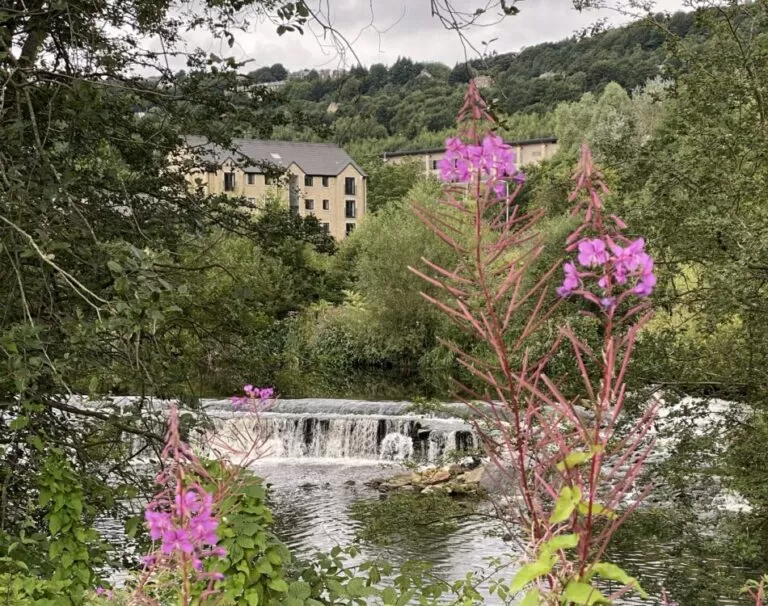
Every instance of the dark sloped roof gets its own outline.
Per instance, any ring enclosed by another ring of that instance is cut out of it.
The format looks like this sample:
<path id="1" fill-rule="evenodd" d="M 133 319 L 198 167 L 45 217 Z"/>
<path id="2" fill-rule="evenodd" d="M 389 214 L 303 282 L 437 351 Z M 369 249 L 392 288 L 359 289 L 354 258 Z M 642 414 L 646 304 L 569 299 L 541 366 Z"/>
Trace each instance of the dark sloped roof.
<path id="1" fill-rule="evenodd" d="M 203 155 L 205 160 L 219 164 L 230 158 L 236 161 L 246 159 L 256 162 L 266 162 L 286 169 L 294 162 L 306 175 L 336 176 L 351 164 L 362 174 L 366 175 L 365 171 L 342 149 L 332 144 L 246 139 L 233 139 L 232 144 L 238 151 L 241 157 L 229 150 L 208 142 L 204 137 L 186 137 L 187 144 Z M 259 166 L 244 166 L 245 172 L 263 172 Z"/>

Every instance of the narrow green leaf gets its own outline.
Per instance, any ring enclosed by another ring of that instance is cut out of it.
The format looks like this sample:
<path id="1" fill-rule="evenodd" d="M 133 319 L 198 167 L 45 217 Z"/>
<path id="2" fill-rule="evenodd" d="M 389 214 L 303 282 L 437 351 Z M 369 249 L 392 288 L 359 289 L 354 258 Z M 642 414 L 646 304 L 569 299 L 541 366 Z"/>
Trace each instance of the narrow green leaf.
<path id="1" fill-rule="evenodd" d="M 559 550 L 575 548 L 578 544 L 579 540 L 579 536 L 576 534 L 571 533 L 571 534 L 558 535 L 549 540 L 542 545 L 542 551 L 554 552 Z"/>
<path id="2" fill-rule="evenodd" d="M 581 499 L 581 491 L 579 487 L 574 487 L 565 486 L 561 490 L 550 518 L 550 523 L 555 524 L 565 521 L 570 517 Z"/>
<path id="3" fill-rule="evenodd" d="M 611 519 L 615 518 L 617 514 L 612 510 L 596 502 L 592 502 L 592 515 L 597 516 L 601 515 Z M 578 505 L 578 509 L 579 513 L 585 516 L 589 514 L 589 504 L 585 501 L 581 501 Z"/>
<path id="4" fill-rule="evenodd" d="M 534 562 L 529 563 L 523 566 L 517 573 L 514 578 L 510 587 L 511 592 L 516 593 L 520 591 L 533 580 L 539 577 L 547 574 L 552 570 L 554 563 L 554 558 L 547 557 L 546 559 L 540 559 Z"/>
<path id="5" fill-rule="evenodd" d="M 113 260 L 109 260 L 108 262 L 107 260 L 107 266 L 112 272 L 117 273 L 122 273 L 122 267 L 120 264 Z"/>
<path id="6" fill-rule="evenodd" d="M 620 567 L 614 564 L 605 562 L 598 562 L 592 566 L 588 573 L 590 577 L 595 574 L 599 575 L 603 579 L 615 581 L 625 586 L 631 587 L 646 600 L 648 595 L 642 588 L 636 578 L 630 576 Z"/>
<path id="7" fill-rule="evenodd" d="M 572 469 L 589 461 L 595 456 L 595 451 L 586 452 L 582 451 L 574 451 L 567 455 L 564 460 L 558 463 L 556 467 L 559 471 L 563 472 L 567 469 Z"/>
<path id="8" fill-rule="evenodd" d="M 538 588 L 535 588 L 529 591 L 521 602 L 519 606 L 539 606 L 540 593 Z"/>
<path id="9" fill-rule="evenodd" d="M 566 586 L 563 597 L 565 598 L 566 603 L 571 602 L 575 604 L 590 606 L 594 604 L 604 604 L 609 602 L 597 589 L 586 583 L 575 581 L 570 581 Z"/>

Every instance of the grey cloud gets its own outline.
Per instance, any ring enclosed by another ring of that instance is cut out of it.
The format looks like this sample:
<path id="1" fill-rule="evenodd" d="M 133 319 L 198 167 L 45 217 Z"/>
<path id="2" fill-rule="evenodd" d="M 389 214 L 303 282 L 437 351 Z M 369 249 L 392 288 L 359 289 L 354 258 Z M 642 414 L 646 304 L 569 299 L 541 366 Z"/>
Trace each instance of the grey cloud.
<path id="1" fill-rule="evenodd" d="M 380 62 L 391 65 L 400 55 L 421 61 L 438 61 L 451 65 L 466 58 L 475 58 L 478 54 L 471 48 L 464 46 L 456 33 L 445 29 L 437 18 L 430 15 L 430 0 L 314 0 L 314 5 L 351 44 L 355 55 L 366 65 Z M 322 29 L 315 25 L 302 36 L 292 32 L 278 37 L 273 24 L 266 22 L 252 24 L 248 31 L 237 33 L 235 47 L 230 51 L 224 42 L 213 40 L 203 32 L 192 33 L 187 38 L 187 45 L 222 54 L 230 52 L 241 60 L 249 60 L 253 68 L 280 62 L 290 69 L 315 68 L 333 68 L 354 63 L 354 57 L 349 53 L 342 58 L 330 39 L 322 37 Z M 471 29 L 466 34 L 471 45 L 479 49 L 485 48 L 482 42 L 495 39 L 488 48 L 499 53 L 509 52 L 543 42 L 560 40 L 604 17 L 612 24 L 620 24 L 632 18 L 614 11 L 592 11 L 580 13 L 573 9 L 569 0 L 534 0 L 520 3 L 520 15 L 508 17 L 497 23 Z M 484 4 L 484 0 L 454 0 L 453 4 L 460 10 L 471 11 Z M 657 6 L 664 10 L 675 10 L 681 6 L 680 0 L 662 0 Z"/>

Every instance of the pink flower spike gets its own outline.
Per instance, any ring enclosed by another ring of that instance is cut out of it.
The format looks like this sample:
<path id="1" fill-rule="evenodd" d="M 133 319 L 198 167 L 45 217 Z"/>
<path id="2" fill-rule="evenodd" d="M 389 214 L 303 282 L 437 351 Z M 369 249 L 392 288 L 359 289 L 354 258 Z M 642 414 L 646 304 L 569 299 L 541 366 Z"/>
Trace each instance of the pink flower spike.
<path id="1" fill-rule="evenodd" d="M 102 595 L 106 593 L 106 591 L 102 586 L 101 588 L 100 586 L 96 588 L 95 593 L 98 595 Z"/>
<path id="2" fill-rule="evenodd" d="M 604 241 L 600 239 L 593 239 L 591 240 L 583 240 L 579 243 L 578 248 L 579 252 L 578 256 L 578 260 L 581 265 L 586 267 L 599 266 L 605 264 L 608 260 L 608 254 L 606 250 L 606 245 Z"/>
<path id="3" fill-rule="evenodd" d="M 580 286 L 580 280 L 578 272 L 574 264 L 570 262 L 566 262 L 563 267 L 565 276 L 564 280 L 561 286 L 556 289 L 559 296 L 564 297 L 569 295 Z"/>

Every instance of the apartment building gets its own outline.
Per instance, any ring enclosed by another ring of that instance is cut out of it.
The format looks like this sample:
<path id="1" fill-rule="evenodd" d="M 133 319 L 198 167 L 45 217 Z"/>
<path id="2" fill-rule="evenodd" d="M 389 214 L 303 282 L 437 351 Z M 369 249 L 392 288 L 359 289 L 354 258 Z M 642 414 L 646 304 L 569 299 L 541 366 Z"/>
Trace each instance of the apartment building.
<path id="1" fill-rule="evenodd" d="M 352 232 L 366 213 L 367 175 L 340 147 L 330 144 L 244 139 L 234 139 L 233 144 L 237 151 L 233 153 L 214 145 L 199 137 L 187 137 L 187 146 L 208 165 L 206 171 L 200 170 L 186 175 L 191 186 L 204 188 L 205 192 L 212 194 L 225 194 L 258 202 L 273 196 L 285 201 L 286 206 L 301 216 L 314 215 L 334 238 L 342 239 Z M 284 175 L 275 177 L 273 168 L 285 171 Z"/>
<path id="2" fill-rule="evenodd" d="M 535 164 L 554 155 L 557 150 L 557 138 L 553 137 L 515 141 L 506 141 L 516 152 L 519 166 L 524 166 L 528 164 Z M 437 148 L 413 151 L 404 151 L 386 152 L 381 156 L 385 162 L 400 163 L 417 161 L 423 166 L 425 174 L 439 174 L 438 164 L 445 154 L 445 147 Z"/>

